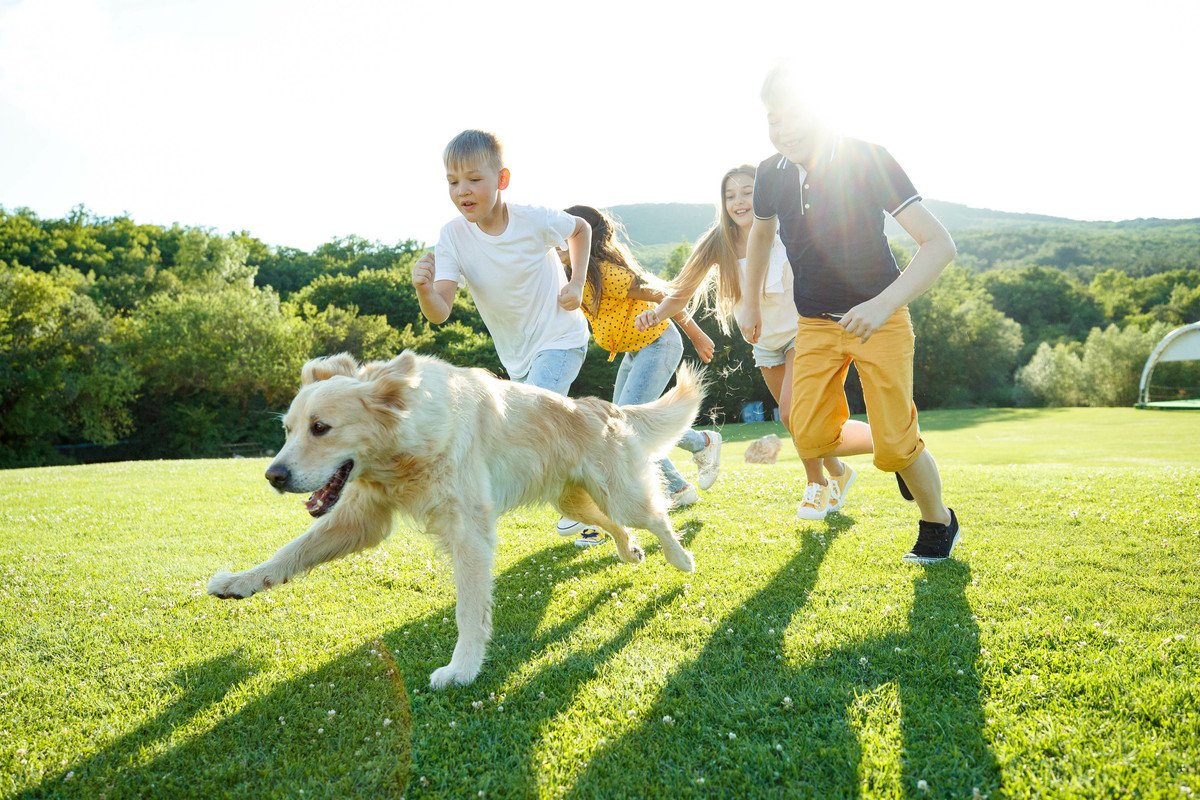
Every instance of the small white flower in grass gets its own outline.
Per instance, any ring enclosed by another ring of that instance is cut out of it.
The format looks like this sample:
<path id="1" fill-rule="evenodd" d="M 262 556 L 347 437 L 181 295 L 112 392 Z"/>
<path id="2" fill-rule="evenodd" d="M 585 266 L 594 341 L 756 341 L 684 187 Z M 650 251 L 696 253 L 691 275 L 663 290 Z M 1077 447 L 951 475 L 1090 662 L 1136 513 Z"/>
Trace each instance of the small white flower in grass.
<path id="1" fill-rule="evenodd" d="M 481 798 L 485 797 L 485 793 L 484 790 L 479 790 L 477 793 L 477 797 Z"/>
<path id="2" fill-rule="evenodd" d="M 769 628 L 768 633 L 770 635 L 774 635 L 775 633 L 775 629 L 773 628 Z"/>
<path id="3" fill-rule="evenodd" d="M 389 726 L 392 724 L 392 720 L 389 718 L 385 718 L 383 721 L 383 726 Z"/>
<path id="4" fill-rule="evenodd" d="M 695 780 L 696 784 L 702 786 L 705 784 L 705 778 L 701 776 L 702 777 L 697 777 Z"/>
<path id="5" fill-rule="evenodd" d="M 983 796 L 981 792 L 978 787 L 973 787 L 972 800 L 982 800 Z"/>
<path id="6" fill-rule="evenodd" d="M 956 673 L 960 676 L 964 675 L 964 670 L 960 669 Z"/>
<path id="7" fill-rule="evenodd" d="M 1186 636 L 1183 634 L 1176 634 L 1175 637 L 1174 637 L 1176 641 L 1182 641 L 1186 639 Z"/>
<path id="8" fill-rule="evenodd" d="M 284 723 L 285 725 L 285 719 L 283 716 L 279 716 L 278 719 L 279 724 L 283 725 Z"/>
<path id="9" fill-rule="evenodd" d="M 733 732 L 729 732 L 727 735 L 728 739 L 732 741 L 737 739 L 737 735 Z"/>
<path id="10" fill-rule="evenodd" d="M 1179 788 L 1180 793 L 1186 796 L 1192 796 L 1193 792 L 1189 785 L 1180 785 Z"/>
<path id="11" fill-rule="evenodd" d="M 472 701 L 471 705 L 473 709 L 478 710 L 482 709 L 483 705 L 484 705 L 483 701 L 476 700 L 478 701 Z"/>
<path id="12" fill-rule="evenodd" d="M 68 781 L 73 780 L 74 776 L 74 772 L 73 771 L 69 771 L 64 778 L 64 780 Z"/>
<path id="13" fill-rule="evenodd" d="M 864 666 L 868 664 L 868 660 L 867 657 L 863 656 L 864 657 L 860 657 L 859 661 L 860 665 Z"/>
<path id="14" fill-rule="evenodd" d="M 323 734 L 324 731 L 323 727 L 319 727 L 317 730 L 318 735 L 319 734 Z"/>
<path id="15" fill-rule="evenodd" d="M 426 776 L 422 775 L 419 779 L 419 782 L 422 787 L 428 787 L 430 784 L 430 782 Z"/>
<path id="16" fill-rule="evenodd" d="M 456 728 L 456 721 L 452 720 L 448 723 L 448 725 L 451 729 Z"/>
<path id="17" fill-rule="evenodd" d="M 633 709 L 629 709 L 627 712 L 627 718 L 632 718 L 636 716 L 636 711 Z"/>
<path id="18" fill-rule="evenodd" d="M 501 704 L 497 706 L 497 711 L 500 712 L 504 712 L 504 708 L 503 704 Z"/>
<path id="19" fill-rule="evenodd" d="M 895 647 L 894 648 L 894 652 L 898 653 L 902 653 L 903 651 L 901 647 L 897 646 Z"/>
<path id="20" fill-rule="evenodd" d="M 727 630 L 727 634 L 732 635 L 734 632 L 732 628 L 728 628 Z"/>
<path id="21" fill-rule="evenodd" d="M 538 699 L 541 700 L 545 699 L 545 693 L 543 692 L 539 692 Z"/>
<path id="22" fill-rule="evenodd" d="M 309 688 L 314 688 L 315 686 L 315 684 L 311 683 L 309 684 Z"/>
<path id="23" fill-rule="evenodd" d="M 929 788 L 928 783 L 923 779 L 917 781 L 917 789 L 922 792 L 928 792 Z"/>
<path id="24" fill-rule="evenodd" d="M 785 708 L 790 708 L 793 704 L 793 699 L 789 696 L 784 696 L 782 703 Z"/>
<path id="25" fill-rule="evenodd" d="M 774 749 L 778 752 L 782 752 L 784 748 L 782 744 L 778 743 L 774 744 Z"/>
<path id="26" fill-rule="evenodd" d="M 331 717 L 336 716 L 337 712 L 333 709 L 331 709 L 327 712 L 327 716 Z"/>
<path id="27" fill-rule="evenodd" d="M 673 725 L 675 721 L 671 715 L 665 715 L 661 718 L 663 723 L 669 725 Z"/>
<path id="28" fill-rule="evenodd" d="M 1067 615 L 1068 616 L 1064 616 L 1064 622 L 1071 622 L 1073 618 L 1071 616 Z"/>

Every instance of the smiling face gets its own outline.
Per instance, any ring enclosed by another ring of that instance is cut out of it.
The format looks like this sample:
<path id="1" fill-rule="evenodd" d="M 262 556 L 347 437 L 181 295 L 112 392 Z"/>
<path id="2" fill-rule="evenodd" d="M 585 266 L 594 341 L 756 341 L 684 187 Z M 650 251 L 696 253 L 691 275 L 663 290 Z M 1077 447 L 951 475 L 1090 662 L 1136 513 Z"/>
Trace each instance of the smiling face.
<path id="1" fill-rule="evenodd" d="M 732 175 L 726 180 L 723 188 L 724 196 L 724 209 L 727 214 L 739 228 L 747 228 L 753 223 L 753 200 L 754 178 L 745 174 L 737 173 Z"/>
<path id="2" fill-rule="evenodd" d="M 770 139 L 778 151 L 792 162 L 810 167 L 823 146 L 826 136 L 820 120 L 810 108 L 803 103 L 782 93 L 767 103 L 767 119 Z"/>
<path id="3" fill-rule="evenodd" d="M 481 158 L 447 165 L 447 180 L 450 199 L 467 220 L 485 228 L 501 214 L 503 207 L 500 198 L 500 191 L 508 185 L 509 173 L 506 168 L 496 169 Z"/>

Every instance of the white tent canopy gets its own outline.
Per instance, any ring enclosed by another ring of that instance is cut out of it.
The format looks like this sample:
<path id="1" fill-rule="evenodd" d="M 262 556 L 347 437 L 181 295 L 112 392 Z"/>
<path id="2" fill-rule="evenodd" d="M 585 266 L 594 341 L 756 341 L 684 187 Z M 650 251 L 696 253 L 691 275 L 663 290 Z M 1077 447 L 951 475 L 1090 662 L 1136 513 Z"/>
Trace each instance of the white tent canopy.
<path id="1" fill-rule="evenodd" d="M 1138 405 L 1144 405 L 1149 403 L 1150 378 L 1156 365 L 1162 362 L 1200 360 L 1200 322 L 1197 322 L 1175 329 L 1164 336 L 1151 353 L 1146 363 L 1140 380 Z"/>

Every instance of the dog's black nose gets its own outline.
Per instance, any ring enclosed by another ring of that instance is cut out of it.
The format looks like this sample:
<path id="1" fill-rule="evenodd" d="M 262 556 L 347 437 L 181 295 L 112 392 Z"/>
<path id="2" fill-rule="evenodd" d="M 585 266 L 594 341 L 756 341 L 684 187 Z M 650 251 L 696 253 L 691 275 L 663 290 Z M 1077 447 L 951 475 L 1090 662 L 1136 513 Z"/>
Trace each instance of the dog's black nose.
<path id="1" fill-rule="evenodd" d="M 268 468 L 265 474 L 266 479 L 277 489 L 283 489 L 286 485 L 290 477 L 290 471 L 285 467 L 278 464 L 271 464 Z"/>

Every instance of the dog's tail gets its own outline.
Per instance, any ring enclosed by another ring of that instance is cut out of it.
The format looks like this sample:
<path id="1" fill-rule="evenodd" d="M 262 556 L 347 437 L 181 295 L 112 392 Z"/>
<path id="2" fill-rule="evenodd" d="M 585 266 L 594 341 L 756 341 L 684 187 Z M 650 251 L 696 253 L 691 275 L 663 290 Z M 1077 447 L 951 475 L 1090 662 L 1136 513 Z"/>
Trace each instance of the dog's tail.
<path id="1" fill-rule="evenodd" d="M 661 457 L 672 448 L 694 423 L 707 389 L 703 370 L 683 361 L 677 373 L 675 386 L 658 399 L 650 403 L 623 407 L 628 420 L 639 440 L 655 458 Z"/>

